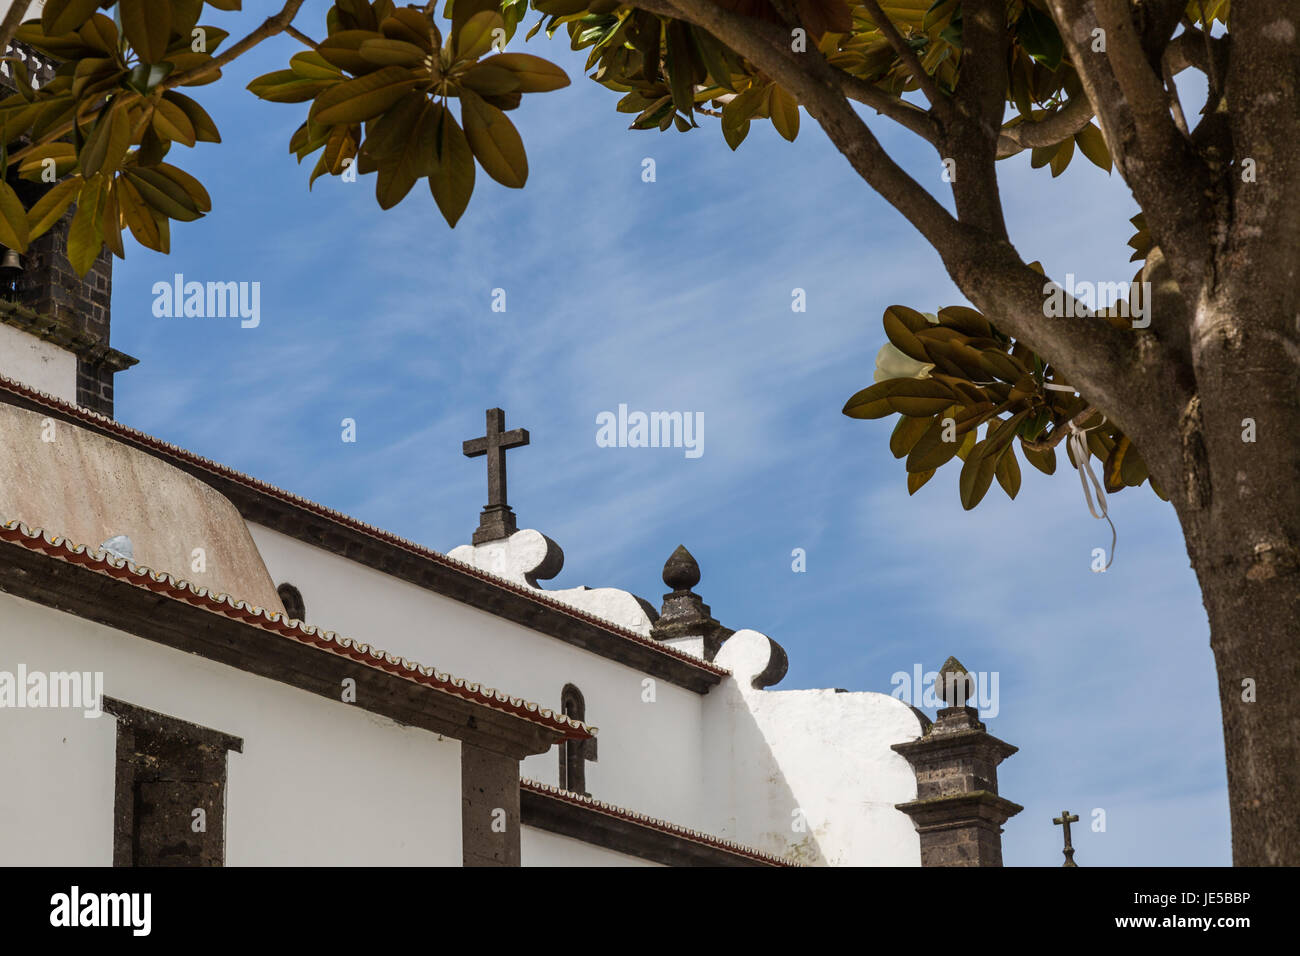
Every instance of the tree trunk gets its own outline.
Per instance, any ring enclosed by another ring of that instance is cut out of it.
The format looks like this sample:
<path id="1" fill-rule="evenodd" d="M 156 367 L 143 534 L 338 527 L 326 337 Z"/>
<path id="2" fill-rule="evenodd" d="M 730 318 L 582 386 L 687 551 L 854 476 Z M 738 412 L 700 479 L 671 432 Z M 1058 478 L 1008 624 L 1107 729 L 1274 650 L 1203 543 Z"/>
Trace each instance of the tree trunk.
<path id="1" fill-rule="evenodd" d="M 1254 553 L 1250 532 L 1255 522 L 1243 514 L 1235 524 L 1224 523 L 1211 531 L 1201 546 L 1220 557 L 1199 560 L 1197 571 L 1210 624 L 1222 712 L 1232 828 L 1233 861 L 1237 865 L 1297 865 L 1300 861 L 1300 818 L 1294 801 L 1300 789 L 1300 577 L 1292 560 L 1286 568 L 1270 551 Z M 1300 513 L 1300 496 L 1290 495 L 1291 507 Z"/>
<path id="2" fill-rule="evenodd" d="M 1230 305 L 1206 302 L 1198 308 L 1191 335 L 1198 393 L 1182 414 L 1181 431 L 1183 484 L 1174 498 L 1209 618 L 1222 710 L 1232 828 L 1233 858 L 1236 865 L 1300 865 L 1300 816 L 1295 803 L 1300 794 L 1300 369 L 1292 336 L 1296 316 L 1282 313 L 1290 293 L 1257 287 L 1237 290 Z"/>

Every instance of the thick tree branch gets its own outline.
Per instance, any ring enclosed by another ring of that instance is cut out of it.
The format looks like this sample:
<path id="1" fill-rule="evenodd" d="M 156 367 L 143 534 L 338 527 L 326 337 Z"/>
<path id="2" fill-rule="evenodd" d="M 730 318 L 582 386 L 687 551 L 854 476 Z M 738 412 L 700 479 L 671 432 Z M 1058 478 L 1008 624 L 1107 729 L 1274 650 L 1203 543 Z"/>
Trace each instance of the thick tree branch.
<path id="1" fill-rule="evenodd" d="M 997 148 L 997 159 L 1007 158 L 1028 149 L 1054 145 L 1082 130 L 1091 120 L 1095 112 L 1087 97 L 1081 95 L 1072 98 L 1061 108 L 1037 121 L 1026 121 L 1001 130 Z"/>
<path id="2" fill-rule="evenodd" d="M 1128 3 L 1111 0 L 1048 0 L 1089 100 L 1097 110 L 1114 162 L 1142 208 L 1155 242 L 1164 250 L 1175 276 L 1186 295 L 1194 297 L 1202 285 L 1211 256 L 1210 233 L 1213 217 L 1208 170 L 1189 142 L 1179 133 L 1172 119 L 1162 85 L 1150 66 L 1128 13 Z M 1104 29 L 1105 51 L 1093 52 L 1094 29 Z M 1092 10 L 1108 7 L 1107 27 L 1101 25 Z"/>
<path id="3" fill-rule="evenodd" d="M 818 51 L 793 52 L 787 32 L 775 24 L 734 13 L 705 0 L 638 0 L 636 6 L 649 12 L 686 21 L 709 32 L 754 64 L 757 68 L 792 93 L 823 129 L 859 175 L 907 218 L 937 248 L 962 241 L 957 222 L 945 208 L 890 158 L 844 94 L 842 73 L 832 68 Z"/>
<path id="4" fill-rule="evenodd" d="M 968 223 L 961 223 L 889 157 L 842 92 L 839 78 L 818 51 L 792 53 L 788 35 L 780 26 L 729 12 L 706 0 L 641 0 L 636 5 L 650 12 L 680 19 L 706 30 L 794 94 L 860 176 L 907 219 L 939 253 L 956 284 L 978 309 L 993 317 L 999 327 L 1060 366 L 1078 388 L 1130 434 L 1138 434 L 1130 426 L 1139 413 L 1126 398 L 1125 383 L 1132 378 L 1136 336 L 1080 311 L 1078 319 L 1047 318 L 1044 307 L 1047 279 L 1024 263 L 1009 241 Z M 991 158 L 998 128 L 994 124 L 987 148 Z"/>
<path id="5" fill-rule="evenodd" d="M 1007 158 L 1028 149 L 1054 145 L 1082 130 L 1097 113 L 1085 94 L 1072 98 L 1062 107 L 1037 121 L 1026 121 L 1002 129 L 997 154 L 999 159 Z M 1211 90 L 1215 87 L 1215 69 L 1221 75 L 1227 61 L 1227 38 L 1208 38 L 1192 26 L 1169 41 L 1164 51 L 1163 63 L 1174 77 L 1189 68 L 1198 69 L 1211 78 Z"/>
<path id="6" fill-rule="evenodd" d="M 30 0 L 14 0 L 0 23 L 0 54 L 5 51 L 14 37 L 18 28 L 25 18 L 30 4 Z"/>
<path id="7" fill-rule="evenodd" d="M 937 146 L 940 140 L 939 129 L 933 117 L 927 112 L 885 92 L 874 85 L 839 69 L 831 67 L 845 96 L 871 108 L 931 143 Z"/>
<path id="8" fill-rule="evenodd" d="M 963 5 L 963 47 L 952 118 L 946 125 L 944 147 L 955 161 L 956 171 L 952 186 L 959 221 L 976 226 L 993 236 L 1004 239 L 1008 236 L 1003 213 L 996 168 L 997 146 L 1006 109 L 1008 36 L 1006 28 L 1006 10 L 1003 0 L 967 0 Z"/>
<path id="9" fill-rule="evenodd" d="M 933 77 L 925 70 L 916 53 L 902 36 L 893 22 L 884 12 L 876 0 L 862 0 L 863 5 L 872 21 L 885 37 L 919 85 L 924 95 L 937 115 L 945 122 L 951 115 L 951 104 L 938 87 Z"/>

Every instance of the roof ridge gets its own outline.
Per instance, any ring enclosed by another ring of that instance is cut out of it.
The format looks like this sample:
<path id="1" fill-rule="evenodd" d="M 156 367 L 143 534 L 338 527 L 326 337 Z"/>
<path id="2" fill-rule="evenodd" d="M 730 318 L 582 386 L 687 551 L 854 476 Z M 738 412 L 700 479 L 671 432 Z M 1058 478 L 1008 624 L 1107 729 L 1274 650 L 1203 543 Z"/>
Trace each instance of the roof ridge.
<path id="1" fill-rule="evenodd" d="M 540 589 L 530 589 L 420 544 L 284 489 L 124 424 L 108 416 L 86 409 L 0 374 L 0 388 L 82 420 L 92 422 L 102 428 L 203 468 L 386 542 L 402 548 L 418 556 L 455 569 L 522 597 L 598 627 L 610 633 L 712 674 L 723 677 L 731 676 L 729 670 L 562 602 Z"/>
<path id="2" fill-rule="evenodd" d="M 214 595 L 206 586 L 196 586 L 165 571 L 156 571 L 100 549 L 92 550 L 65 537 L 30 527 L 17 519 L 0 524 L 0 539 L 136 586 L 258 628 L 351 659 L 366 666 L 430 687 L 565 733 L 566 739 L 593 737 L 597 728 L 519 697 L 453 675 L 323 629 L 221 592 Z"/>
<path id="3" fill-rule="evenodd" d="M 717 837 L 699 830 L 685 827 L 596 799 L 588 795 L 580 794 L 528 778 L 520 777 L 521 788 L 558 799 L 571 804 L 583 806 L 601 813 L 702 844 L 778 866 L 795 867 L 802 865 L 787 858 L 761 851 L 747 845 Z"/>

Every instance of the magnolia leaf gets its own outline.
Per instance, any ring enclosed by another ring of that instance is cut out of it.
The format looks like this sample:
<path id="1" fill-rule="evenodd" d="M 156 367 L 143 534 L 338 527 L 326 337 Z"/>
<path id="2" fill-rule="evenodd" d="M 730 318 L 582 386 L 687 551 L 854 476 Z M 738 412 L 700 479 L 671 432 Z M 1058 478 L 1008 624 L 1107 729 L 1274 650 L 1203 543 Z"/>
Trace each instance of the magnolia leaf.
<path id="1" fill-rule="evenodd" d="M 101 229 L 104 239 L 104 245 L 111 253 L 119 258 L 125 258 L 125 250 L 123 244 L 121 231 L 122 227 L 121 217 L 117 197 L 119 193 L 116 179 L 110 183 L 105 191 L 104 209 L 101 218 Z"/>
<path id="2" fill-rule="evenodd" d="M 107 176 L 113 175 L 123 160 L 130 145 L 131 129 L 127 111 L 113 103 L 101 114 L 87 137 L 78 157 L 83 176 L 88 180 L 102 171 Z"/>
<path id="3" fill-rule="evenodd" d="M 69 230 L 67 242 L 67 253 L 69 262 L 79 276 L 85 276 L 98 256 L 103 245 L 102 224 L 102 214 L 104 202 L 105 180 L 104 176 L 95 176 L 83 181 L 77 200 L 77 205 Z"/>
<path id="4" fill-rule="evenodd" d="M 951 408 L 935 417 L 923 435 L 911 450 L 906 463 L 907 472 L 920 472 L 939 468 L 955 457 L 963 440 L 956 434 L 955 421 Z M 945 435 L 950 435 L 952 440 L 944 440 Z"/>
<path id="5" fill-rule="evenodd" d="M 1013 447 L 1009 446 L 999 456 L 995 469 L 995 474 L 997 481 L 1009 498 L 1014 500 L 1017 495 L 1021 485 L 1021 472 Z"/>
<path id="6" fill-rule="evenodd" d="M 36 202 L 27 213 L 29 228 L 28 241 L 40 236 L 61 219 L 68 207 L 76 197 L 81 186 L 82 178 L 78 175 L 63 180 L 57 183 Z"/>
<path id="7" fill-rule="evenodd" d="M 1050 166 L 1053 178 L 1059 176 L 1068 166 L 1074 154 L 1075 148 L 1075 140 L 1071 138 L 1063 141 L 1058 147 L 1050 162 Z"/>
<path id="8" fill-rule="evenodd" d="M 1056 453 L 1054 448 L 1050 448 L 1040 451 L 1028 447 L 1022 440 L 1021 449 L 1027 461 L 1040 471 L 1049 476 L 1055 473 L 1056 467 Z"/>
<path id="9" fill-rule="evenodd" d="M 30 233 L 28 214 L 13 188 L 6 182 L 0 179 L 0 244 L 24 254 L 27 250 Z"/>
<path id="10" fill-rule="evenodd" d="M 155 0 L 119 0 L 118 7 L 123 31 L 131 45 L 145 62 L 154 63 L 164 60 L 172 27 L 172 11 L 170 2 L 160 3 Z"/>
<path id="11" fill-rule="evenodd" d="M 160 99 L 155 102 L 151 121 L 154 129 L 161 138 L 181 143 L 191 148 L 197 141 L 197 133 L 185 111 L 175 103 L 167 99 Z"/>
<path id="12" fill-rule="evenodd" d="M 248 84 L 247 89 L 261 99 L 271 102 L 296 103 L 314 99 L 317 95 L 335 85 L 339 81 L 306 79 L 293 70 L 279 70 L 259 76 Z"/>
<path id="13" fill-rule="evenodd" d="M 98 0 L 47 0 L 41 11 L 41 30 L 48 38 L 71 33 L 87 20 L 96 10 L 99 4 Z"/>
<path id="14" fill-rule="evenodd" d="M 460 85 L 484 96 L 510 93 L 519 89 L 519 79 L 512 71 L 491 65 L 487 60 L 476 64 L 460 76 Z"/>
<path id="15" fill-rule="evenodd" d="M 1108 172 L 1112 169 L 1112 159 L 1101 130 L 1090 122 L 1075 134 L 1074 140 L 1085 157 L 1097 166 Z"/>
<path id="16" fill-rule="evenodd" d="M 909 496 L 913 494 L 933 477 L 935 470 L 918 473 L 908 473 L 907 478 L 907 486 Z"/>
<path id="17" fill-rule="evenodd" d="M 952 405 L 955 396 L 945 385 L 931 380 L 899 378 L 878 383 L 860 391 L 850 398 L 844 407 L 843 414 L 853 418 L 868 419 L 881 418 L 893 412 L 898 412 L 911 417 L 931 417 Z"/>
<path id="18" fill-rule="evenodd" d="M 147 206 L 168 218 L 186 222 L 198 219 L 202 215 L 197 201 L 176 181 L 164 175 L 155 168 L 142 168 L 126 167 L 123 172 Z"/>
<path id="19" fill-rule="evenodd" d="M 402 40 L 383 38 L 372 38 L 362 42 L 358 49 L 359 55 L 368 62 L 381 66 L 392 65 L 411 68 L 422 66 L 429 54 L 419 46 Z"/>
<path id="20" fill-rule="evenodd" d="M 127 176 L 119 176 L 116 181 L 117 200 L 121 214 L 136 241 L 147 248 L 161 251 L 163 244 L 159 227 L 159 222 L 142 198 Z"/>
<path id="21" fill-rule="evenodd" d="M 221 138 L 215 123 L 203 107 L 190 97 L 169 90 L 163 96 L 163 100 L 180 108 L 192 126 L 197 141 L 219 143 Z"/>
<path id="22" fill-rule="evenodd" d="M 340 80 L 345 77 L 340 68 L 327 60 L 316 51 L 303 51 L 292 56 L 289 62 L 290 70 L 281 72 L 290 72 L 299 77 L 311 80 Z"/>
<path id="23" fill-rule="evenodd" d="M 492 47 L 494 39 L 494 30 L 500 29 L 504 31 L 505 24 L 500 14 L 494 10 L 481 10 L 470 17 L 459 30 L 455 43 L 455 60 L 473 60 L 488 52 Z"/>
<path id="24" fill-rule="evenodd" d="M 202 214 L 211 210 L 212 204 L 210 196 L 199 180 L 183 170 L 169 164 L 161 163 L 155 167 L 158 174 L 170 180 L 182 189 L 190 199 L 195 209 Z"/>
<path id="25" fill-rule="evenodd" d="M 1064 53 L 1064 43 L 1050 15 L 1038 9 L 1027 1 L 1024 5 L 1024 12 L 1016 24 L 1016 34 L 1021 47 L 1035 60 L 1054 71 L 1060 66 Z"/>
<path id="26" fill-rule="evenodd" d="M 405 95 L 383 114 L 367 123 L 363 148 L 365 152 L 380 160 L 398 152 L 410 139 L 429 102 L 424 93 L 412 91 Z"/>
<path id="27" fill-rule="evenodd" d="M 120 57 L 118 29 L 113 20 L 101 13 L 95 13 L 76 31 L 83 43 L 95 50 L 98 54 L 112 58 Z"/>
<path id="28" fill-rule="evenodd" d="M 774 84 L 771 88 L 770 99 L 771 120 L 778 133 L 788 141 L 793 142 L 798 133 L 800 121 L 798 103 L 795 97 L 778 85 Z"/>
<path id="29" fill-rule="evenodd" d="M 464 132 L 475 157 L 488 175 L 501 184 L 513 188 L 522 188 L 527 179 L 528 169 L 523 143 L 513 124 L 502 111 L 483 101 L 481 97 L 468 90 L 461 90 L 462 116 L 465 126 Z M 467 31 L 474 23 L 472 19 L 466 26 Z"/>
<path id="30" fill-rule="evenodd" d="M 1119 492 L 1125 485 L 1122 475 L 1122 470 L 1126 456 L 1132 444 L 1127 436 L 1122 436 L 1105 460 L 1103 470 L 1104 488 L 1108 493 Z"/>
<path id="31" fill-rule="evenodd" d="M 19 177 L 33 181 L 42 181 L 47 167 L 46 159 L 54 160 L 55 179 L 61 179 L 76 163 L 76 152 L 72 144 L 67 142 L 56 142 L 36 146 L 22 159 L 18 167 Z"/>
<path id="32" fill-rule="evenodd" d="M 428 178 L 432 195 L 449 226 L 454 227 L 464 211 L 472 195 L 476 174 L 473 154 L 465 134 L 456 122 L 451 112 L 439 104 L 434 104 L 432 118 L 435 128 L 435 145 L 433 169 Z"/>
<path id="33" fill-rule="evenodd" d="M 385 112 L 418 82 L 410 70 L 395 66 L 386 66 L 376 72 L 334 85 L 317 98 L 309 114 L 318 123 L 330 125 L 347 124 L 367 121 Z"/>
<path id="34" fill-rule="evenodd" d="M 376 188 L 376 197 L 382 209 L 388 209 L 400 202 L 408 193 L 418 178 L 429 173 L 432 168 L 437 130 L 437 118 L 433 113 L 431 104 L 426 101 L 401 147 L 379 166 Z"/>
<path id="35" fill-rule="evenodd" d="M 528 54 L 518 53 L 501 53 L 480 61 L 481 67 L 489 65 L 506 69 L 514 73 L 518 82 L 518 89 L 523 93 L 548 92 L 568 86 L 570 81 L 566 73 L 559 67 L 542 58 Z"/>
<path id="36" fill-rule="evenodd" d="M 386 38 L 400 40 L 417 45 L 427 53 L 433 52 L 441 46 L 441 37 L 428 17 L 424 16 L 418 9 L 406 7 L 396 9 L 380 23 L 380 30 Z"/>
<path id="37" fill-rule="evenodd" d="M 328 62 L 357 76 L 365 75 L 375 71 L 378 67 L 360 55 L 359 50 L 361 44 L 376 37 L 372 31 L 350 29 L 332 33 L 318 45 L 317 52 Z"/>
<path id="38" fill-rule="evenodd" d="M 995 474 L 997 456 L 988 454 L 989 439 L 977 443 L 964 462 L 959 479 L 959 495 L 964 510 L 972 510 L 986 494 Z"/>
<path id="39" fill-rule="evenodd" d="M 900 416 L 891 435 L 890 442 L 890 449 L 895 458 L 901 458 L 906 457 L 929 427 L 930 423 L 928 419 Z"/>

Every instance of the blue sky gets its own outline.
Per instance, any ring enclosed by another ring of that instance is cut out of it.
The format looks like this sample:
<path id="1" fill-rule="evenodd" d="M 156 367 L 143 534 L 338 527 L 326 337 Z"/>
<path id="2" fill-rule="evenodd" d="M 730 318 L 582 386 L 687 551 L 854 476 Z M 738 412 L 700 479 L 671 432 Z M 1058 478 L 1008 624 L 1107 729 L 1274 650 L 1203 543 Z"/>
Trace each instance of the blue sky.
<path id="1" fill-rule="evenodd" d="M 1092 548 L 1109 546 L 1110 529 L 1090 516 L 1073 473 L 1048 478 L 1029 468 L 1015 503 L 995 488 L 974 513 L 960 509 L 954 464 L 909 499 L 903 466 L 886 449 L 892 422 L 857 422 L 840 415 L 844 400 L 871 381 L 884 308 L 898 302 L 926 311 L 964 302 L 923 240 L 851 171 L 805 113 L 800 139 L 789 145 L 762 122 L 734 155 L 712 123 L 687 135 L 629 131 L 613 95 L 581 76 L 582 58 L 542 34 L 525 48 L 562 64 L 575 82 L 567 90 L 531 96 L 512 115 L 527 145 L 532 174 L 524 191 L 503 189 L 482 175 L 465 219 L 449 231 L 422 185 L 390 212 L 377 208 L 371 176 L 351 184 L 321 178 L 312 192 L 286 145 L 307 107 L 260 103 L 242 87 L 302 48 L 287 37 L 269 41 L 235 64 L 223 82 L 193 91 L 222 128 L 223 144 L 173 150 L 169 159 L 203 179 L 215 206 L 202 222 L 174 225 L 170 257 L 132 246 L 114 269 L 113 344 L 142 361 L 117 379 L 117 416 L 124 422 L 442 551 L 467 542 L 485 498 L 484 464 L 461 457 L 461 440 L 482 434 L 484 408 L 503 406 L 509 427 L 528 427 L 533 445 L 510 453 L 510 497 L 522 526 L 542 530 L 565 548 L 566 568 L 549 586 L 619 586 L 660 602 L 662 563 L 680 542 L 701 562 L 700 592 L 725 625 L 764 631 L 787 647 L 792 665 L 782 686 L 888 691 L 895 671 L 934 670 L 951 654 L 973 671 L 998 671 L 1001 707 L 989 730 L 1021 749 L 1001 767 L 1001 792 L 1026 807 L 1005 829 L 1008 865 L 1059 865 L 1061 835 L 1050 819 L 1066 807 L 1085 818 L 1074 830 L 1081 865 L 1228 865 L 1230 853 L 1223 746 L 1208 627 L 1172 508 L 1143 488 L 1110 499 L 1120 541 L 1109 573 L 1090 571 Z M 1020 156 L 1000 166 L 1008 218 L 1019 249 L 1055 274 L 1108 282 L 1132 277 L 1126 244 L 1136 206 L 1121 182 L 1079 159 L 1056 181 Z M 261 326 L 242 330 L 237 320 L 153 317 L 151 286 L 180 272 L 189 280 L 261 282 Z M 704 413 L 704 455 L 688 460 L 680 449 L 598 448 L 595 416 L 619 407 Z M 940 165 L 929 147 L 873 116 L 871 124 L 897 159 L 938 192 Z M 296 22 L 319 37 L 327 4 L 313 0 Z M 255 14 L 204 18 L 246 33 Z M 356 419 L 357 443 L 341 442 L 341 419 Z M 807 312 L 791 312 L 792 289 L 806 290 Z M 806 549 L 807 572 L 792 572 L 792 549 Z M 1106 811 L 1105 833 L 1089 828 L 1094 807 Z M 641 181 L 643 158 L 655 159 L 656 182 Z M 506 290 L 506 312 L 490 309 L 495 288 Z"/>

